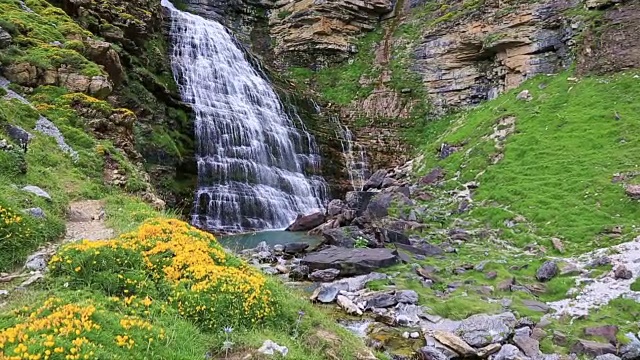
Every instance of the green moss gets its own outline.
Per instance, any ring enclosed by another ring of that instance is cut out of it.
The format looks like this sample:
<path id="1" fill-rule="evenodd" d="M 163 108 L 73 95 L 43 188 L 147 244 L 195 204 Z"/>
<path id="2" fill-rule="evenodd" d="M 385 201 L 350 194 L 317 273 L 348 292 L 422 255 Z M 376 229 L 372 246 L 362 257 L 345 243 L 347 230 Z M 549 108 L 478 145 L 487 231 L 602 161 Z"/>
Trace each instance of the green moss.
<path id="1" fill-rule="evenodd" d="M 631 285 L 630 287 L 632 291 L 640 292 L 640 277 L 638 277 Z"/>

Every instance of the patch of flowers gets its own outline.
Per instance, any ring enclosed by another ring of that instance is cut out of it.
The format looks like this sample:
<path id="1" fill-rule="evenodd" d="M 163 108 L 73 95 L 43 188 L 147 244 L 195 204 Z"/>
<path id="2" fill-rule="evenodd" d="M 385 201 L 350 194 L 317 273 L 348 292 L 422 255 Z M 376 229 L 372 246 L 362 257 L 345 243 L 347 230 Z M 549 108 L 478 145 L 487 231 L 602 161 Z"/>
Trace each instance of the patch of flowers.
<path id="1" fill-rule="evenodd" d="M 41 360 L 54 359 L 96 359 L 113 353 L 113 345 L 125 352 L 131 352 L 136 346 L 141 351 L 147 351 L 152 344 L 161 342 L 166 338 L 164 329 L 154 327 L 150 322 L 134 316 L 122 316 L 117 313 L 99 309 L 92 303 L 81 304 L 67 302 L 59 298 L 51 297 L 38 306 L 20 308 L 13 311 L 11 315 L 10 324 L 0 331 L 0 359 L 14 360 L 25 359 Z"/>
<path id="2" fill-rule="evenodd" d="M 68 280 L 70 287 L 79 288 L 88 286 L 102 291 L 131 307 L 141 306 L 155 298 L 162 299 L 177 310 L 179 314 L 206 329 L 220 329 L 225 326 L 247 327 L 273 315 L 274 310 L 271 292 L 264 276 L 236 258 L 225 253 L 213 235 L 199 230 L 182 221 L 171 219 L 154 219 L 145 223 L 136 231 L 108 241 L 85 241 L 68 245 L 62 248 L 50 263 L 53 273 Z"/>

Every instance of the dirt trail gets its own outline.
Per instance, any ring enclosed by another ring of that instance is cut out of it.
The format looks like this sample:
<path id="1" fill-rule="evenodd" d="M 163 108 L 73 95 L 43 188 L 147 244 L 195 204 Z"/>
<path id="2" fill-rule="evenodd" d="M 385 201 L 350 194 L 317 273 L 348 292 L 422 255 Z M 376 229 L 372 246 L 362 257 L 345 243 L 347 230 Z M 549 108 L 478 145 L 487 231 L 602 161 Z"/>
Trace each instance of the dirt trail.
<path id="1" fill-rule="evenodd" d="M 112 238 L 114 234 L 114 230 L 107 227 L 105 221 L 104 202 L 100 200 L 84 200 L 71 203 L 69 209 L 67 220 L 65 242 L 85 239 L 92 240 L 100 240 Z"/>

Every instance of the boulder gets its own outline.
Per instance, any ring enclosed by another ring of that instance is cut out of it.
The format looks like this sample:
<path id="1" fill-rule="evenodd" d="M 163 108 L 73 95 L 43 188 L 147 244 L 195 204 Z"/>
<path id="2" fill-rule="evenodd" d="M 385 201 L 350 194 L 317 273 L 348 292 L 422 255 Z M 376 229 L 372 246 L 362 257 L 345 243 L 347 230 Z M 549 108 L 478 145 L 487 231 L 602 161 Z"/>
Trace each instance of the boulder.
<path id="1" fill-rule="evenodd" d="M 385 243 L 399 243 L 407 245 L 411 245 L 411 242 L 408 237 L 404 233 L 397 231 L 389 229 L 384 228 L 380 228 L 379 231 L 382 239 L 381 240 Z"/>
<path id="2" fill-rule="evenodd" d="M 50 195 L 45 191 L 40 188 L 41 187 L 33 186 L 29 185 L 22 188 L 23 191 L 29 192 L 37 196 L 44 198 L 49 201 L 53 201 Z"/>
<path id="3" fill-rule="evenodd" d="M 533 311 L 545 313 L 549 312 L 551 308 L 545 303 L 534 300 L 530 300 L 526 299 L 522 301 L 523 305 L 529 309 Z"/>
<path id="4" fill-rule="evenodd" d="M 307 266 L 303 265 L 299 265 L 299 266 L 292 267 L 289 272 L 289 278 L 295 281 L 301 281 L 305 279 L 309 273 L 309 269 Z"/>
<path id="5" fill-rule="evenodd" d="M 369 189 L 377 189 L 381 188 L 383 182 L 388 172 L 387 170 L 381 169 L 375 172 L 367 181 L 363 186 L 363 190 L 366 191 Z"/>
<path id="6" fill-rule="evenodd" d="M 393 198 L 393 194 L 389 193 L 379 193 L 372 197 L 368 204 L 366 208 L 365 214 L 373 219 L 380 219 L 388 216 L 388 210 L 391 205 Z"/>
<path id="7" fill-rule="evenodd" d="M 124 79 L 124 71 L 117 51 L 113 48 L 111 43 L 95 39 L 87 38 L 85 41 L 85 47 L 86 56 L 93 61 L 103 66 L 116 86 Z"/>
<path id="8" fill-rule="evenodd" d="M 346 205 L 342 200 L 338 199 L 335 199 L 330 202 L 329 203 L 327 207 L 327 212 L 329 216 L 336 216 L 343 212 L 344 208 L 345 209 Z"/>
<path id="9" fill-rule="evenodd" d="M 630 341 L 620 349 L 620 355 L 623 360 L 635 360 L 640 359 L 640 340 L 637 336 L 632 333 L 628 333 L 624 335 Z"/>
<path id="10" fill-rule="evenodd" d="M 621 360 L 621 358 L 613 354 L 605 354 L 603 355 L 596 356 L 594 360 Z"/>
<path id="11" fill-rule="evenodd" d="M 601 337 L 612 343 L 617 343 L 617 339 L 618 327 L 614 325 L 604 325 L 602 326 L 598 326 L 585 328 L 584 331 L 585 335 Z"/>
<path id="12" fill-rule="evenodd" d="M 510 336 L 514 329 L 516 322 L 516 317 L 509 312 L 496 315 L 476 314 L 462 321 L 457 331 L 460 336 L 464 340 L 470 345 L 474 347 L 482 347 L 490 344 L 502 342 Z"/>
<path id="13" fill-rule="evenodd" d="M 575 353 L 578 355 L 584 355 L 594 357 L 601 355 L 608 354 L 616 354 L 617 350 L 615 346 L 611 344 L 607 343 L 601 343 L 592 341 L 582 340 L 578 340 L 571 349 L 571 352 Z"/>
<path id="14" fill-rule="evenodd" d="M 550 280 L 558 274 L 559 269 L 555 261 L 550 260 L 545 262 L 536 272 L 536 277 L 540 282 L 545 282 Z"/>
<path id="15" fill-rule="evenodd" d="M 349 314 L 352 315 L 362 315 L 363 313 L 350 299 L 345 296 L 341 295 L 337 295 L 337 304 Z"/>
<path id="16" fill-rule="evenodd" d="M 0 49 L 3 49 L 9 46 L 12 42 L 12 38 L 10 34 L 2 28 L 0 26 Z"/>
<path id="17" fill-rule="evenodd" d="M 345 227 L 331 229 L 327 229 L 322 232 L 322 234 L 325 239 L 326 244 L 331 245 L 348 248 L 353 248 L 357 241 L 366 240 L 366 246 L 375 246 L 375 241 L 372 240 L 366 235 L 356 226 L 349 226 Z"/>
<path id="18" fill-rule="evenodd" d="M 379 308 L 386 308 L 394 306 L 398 303 L 396 298 L 394 294 L 387 292 L 378 292 L 371 294 L 360 299 L 366 302 L 366 309 Z"/>
<path id="19" fill-rule="evenodd" d="M 427 346 L 420 348 L 417 352 L 417 358 L 420 360 L 449 360 L 449 357 L 435 347 L 431 346 Z"/>
<path id="20" fill-rule="evenodd" d="M 456 335 L 452 333 L 444 331 L 434 331 L 432 335 L 437 340 L 444 345 L 450 348 L 463 357 L 472 357 L 476 355 L 476 350 L 470 346 L 462 339 Z"/>
<path id="21" fill-rule="evenodd" d="M 626 195 L 632 199 L 636 200 L 640 200 L 640 185 L 628 185 L 625 187 L 625 191 Z"/>
<path id="22" fill-rule="evenodd" d="M 289 243 L 284 245 L 284 247 L 283 251 L 288 254 L 293 255 L 298 254 L 304 252 L 308 247 L 309 249 L 309 244 L 305 243 L 301 243 L 300 242 L 296 243 Z"/>
<path id="23" fill-rule="evenodd" d="M 324 303 L 330 303 L 334 301 L 341 290 L 341 288 L 332 284 L 326 284 L 315 289 L 313 293 L 310 298 L 313 301 L 318 301 Z"/>
<path id="24" fill-rule="evenodd" d="M 297 232 L 304 231 L 308 231 L 313 229 L 321 225 L 325 222 L 325 216 L 323 212 L 319 212 L 308 215 L 299 215 L 296 219 L 285 231 Z"/>
<path id="25" fill-rule="evenodd" d="M 418 303 L 419 297 L 418 293 L 416 291 L 410 290 L 402 290 L 396 292 L 395 296 L 398 303 L 414 304 Z"/>
<path id="26" fill-rule="evenodd" d="M 32 137 L 33 136 L 22 128 L 18 126 L 8 124 L 4 126 L 4 129 L 11 140 L 20 145 L 27 144 Z"/>
<path id="27" fill-rule="evenodd" d="M 369 273 L 377 269 L 394 265 L 398 262 L 398 258 L 391 250 L 383 248 L 369 249 L 349 249 L 334 247 L 333 246 L 318 252 L 310 254 L 301 260 L 301 264 L 308 266 L 311 271 L 333 268 L 339 269 L 342 276 L 360 275 Z"/>
<path id="28" fill-rule="evenodd" d="M 627 280 L 632 279 L 633 275 L 632 271 L 627 268 L 627 267 L 623 265 L 618 265 L 620 266 L 617 266 L 614 272 L 614 275 L 615 279 L 620 279 Z"/>
<path id="29" fill-rule="evenodd" d="M 536 359 L 540 358 L 542 354 L 539 348 L 539 341 L 530 337 L 530 331 L 527 331 L 527 334 L 523 334 L 517 333 L 513 338 L 513 342 L 528 358 Z M 528 330 L 530 328 L 524 328 Z"/>
<path id="30" fill-rule="evenodd" d="M 443 250 L 436 246 L 427 243 L 423 243 L 415 245 L 406 245 L 402 243 L 395 243 L 395 246 L 399 249 L 410 252 L 410 253 L 419 255 L 428 256 L 435 256 L 444 254 Z"/>
<path id="31" fill-rule="evenodd" d="M 589 10 L 596 9 L 603 9 L 622 2 L 624 0 L 586 0 L 585 3 L 586 8 L 591 9 Z"/>
<path id="32" fill-rule="evenodd" d="M 24 210 L 25 213 L 28 214 L 33 217 L 38 219 L 42 219 L 46 218 L 46 214 L 44 213 L 43 209 L 42 209 L 38 207 L 34 208 L 29 208 Z"/>
<path id="33" fill-rule="evenodd" d="M 339 276 L 340 272 L 340 270 L 334 269 L 326 269 L 324 270 L 317 270 L 308 275 L 309 279 L 309 280 L 317 282 L 329 282 L 334 280 Z"/>
<path id="34" fill-rule="evenodd" d="M 443 179 L 444 179 L 445 173 L 443 169 L 439 167 L 432 169 L 429 173 L 422 178 L 420 180 L 420 184 L 427 185 L 433 185 L 439 182 Z"/>
<path id="35" fill-rule="evenodd" d="M 288 354 L 288 348 L 284 346 L 281 346 L 274 342 L 270 340 L 265 340 L 263 344 L 257 351 L 262 354 L 267 355 L 273 355 L 277 353 L 284 357 Z"/>
<path id="36" fill-rule="evenodd" d="M 373 192 L 357 191 L 351 191 L 346 193 L 345 198 L 346 206 L 350 209 L 356 211 L 356 217 L 362 215 L 365 211 L 370 201 L 377 193 Z"/>
<path id="37" fill-rule="evenodd" d="M 498 353 L 493 357 L 493 360 L 510 360 L 523 359 L 524 357 L 516 346 L 509 344 L 507 344 L 503 346 L 502 347 Z"/>
<path id="38" fill-rule="evenodd" d="M 49 260 L 52 254 L 45 252 L 37 252 L 37 253 L 30 255 L 27 259 L 25 264 L 25 268 L 35 271 L 44 271 L 47 266 Z"/>

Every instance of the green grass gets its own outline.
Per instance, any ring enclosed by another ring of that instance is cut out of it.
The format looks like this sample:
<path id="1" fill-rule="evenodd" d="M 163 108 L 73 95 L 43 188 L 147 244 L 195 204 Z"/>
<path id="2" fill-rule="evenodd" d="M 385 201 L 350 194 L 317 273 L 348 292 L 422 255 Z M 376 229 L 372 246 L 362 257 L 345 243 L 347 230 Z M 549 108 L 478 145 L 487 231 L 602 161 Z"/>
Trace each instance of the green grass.
<path id="1" fill-rule="evenodd" d="M 500 215 L 489 222 L 503 221 L 508 213 L 521 214 L 535 225 L 537 235 L 544 237 L 556 236 L 562 238 L 569 252 L 578 252 L 614 244 L 617 240 L 598 235 L 607 228 L 621 224 L 626 234 L 630 234 L 640 214 L 640 204 L 625 197 L 623 185 L 612 183 L 613 174 L 636 169 L 635 156 L 640 149 L 640 142 L 634 134 L 640 123 L 638 98 L 640 91 L 633 73 L 604 77 L 583 78 L 577 84 L 567 80 L 570 74 L 564 73 L 553 77 L 539 77 L 506 94 L 475 109 L 440 120 L 451 127 L 439 140 L 424 147 L 423 152 L 427 157 L 421 171 L 427 171 L 435 166 L 441 166 L 450 174 L 461 171 L 460 182 L 478 180 L 481 185 L 474 198 L 489 208 L 505 208 L 509 211 L 480 209 L 471 217 L 489 220 L 487 216 Z M 516 117 L 516 132 L 507 139 L 503 160 L 496 165 L 490 165 L 491 157 L 497 153 L 494 143 L 485 137 L 493 132 L 493 127 L 499 120 L 509 116 Z M 435 159 L 437 147 L 443 142 L 454 144 L 465 144 L 463 150 L 442 161 Z M 527 88 L 533 96 L 533 102 L 515 101 L 516 93 Z M 618 122 L 614 116 L 617 111 L 622 119 Z M 419 137 L 420 130 L 414 136 Z"/>

